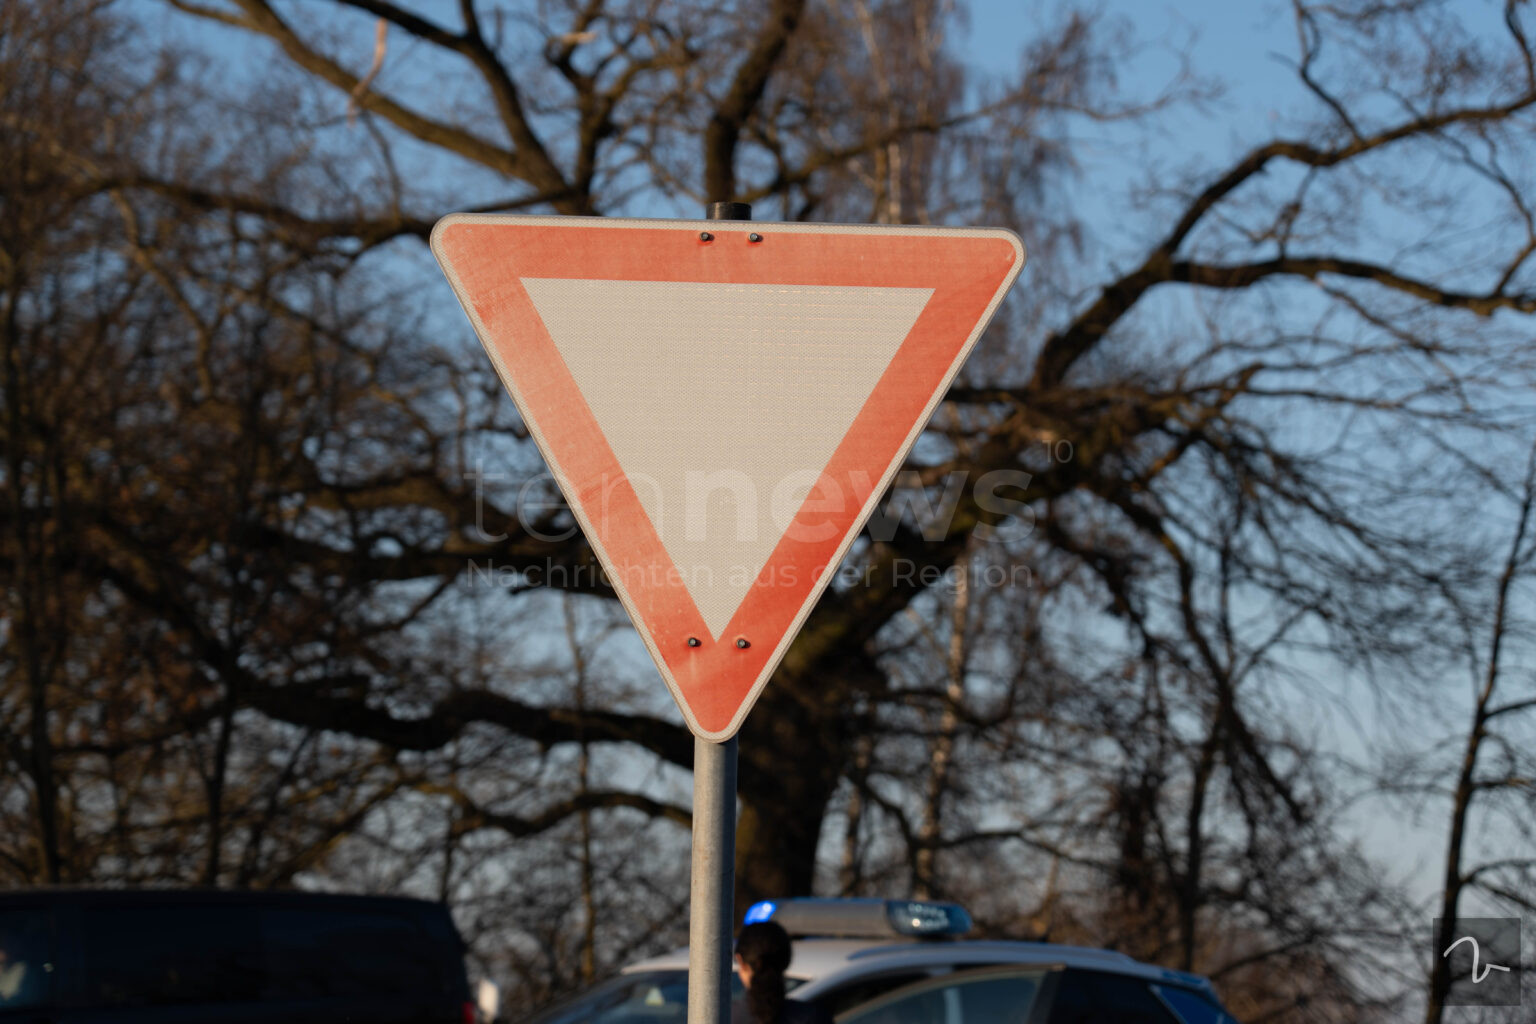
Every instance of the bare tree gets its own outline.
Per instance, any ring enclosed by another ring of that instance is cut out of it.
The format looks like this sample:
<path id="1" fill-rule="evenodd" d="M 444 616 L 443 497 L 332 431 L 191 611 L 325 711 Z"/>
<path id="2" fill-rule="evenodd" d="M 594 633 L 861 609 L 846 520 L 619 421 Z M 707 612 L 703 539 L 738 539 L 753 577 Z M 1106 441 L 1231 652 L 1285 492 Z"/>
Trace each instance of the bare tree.
<path id="1" fill-rule="evenodd" d="M 1453 785 L 1443 888 L 1439 900 L 1440 927 L 1436 934 L 1425 1021 L 1434 1024 L 1444 1019 L 1445 1001 L 1454 980 L 1443 952 L 1452 945 L 1466 893 L 1479 892 L 1517 914 L 1536 912 L 1536 857 L 1529 853 L 1536 839 L 1531 822 L 1536 821 L 1530 736 L 1519 733 L 1517 723 L 1523 715 L 1528 727 L 1536 705 L 1536 692 L 1511 690 L 1510 651 L 1526 637 L 1517 607 L 1520 583 L 1528 582 L 1536 562 L 1536 545 L 1531 542 L 1533 509 L 1536 505 L 1536 449 L 1531 449 L 1522 486 L 1515 492 L 1516 512 L 1511 541 L 1496 580 L 1493 607 L 1489 616 L 1468 614 L 1463 617 L 1468 669 L 1473 673 L 1474 691 L 1471 718 Z M 1500 803 L 1507 806 L 1503 827 L 1494 834 L 1508 833 L 1508 841 L 1495 844 L 1518 852 L 1477 863 L 1472 834 L 1476 824 L 1501 811 Z"/>
<path id="2" fill-rule="evenodd" d="M 381 0 L 319 5 L 187 0 L 126 12 L 6 2 L 6 143 L 27 156 L 5 164 L 6 649 L 0 706 L 14 783 L 0 797 L 9 878 L 197 879 L 254 886 L 332 880 L 452 894 L 490 959 L 545 996 L 633 952 L 681 899 L 661 864 L 687 821 L 675 797 L 693 748 L 670 706 L 609 668 L 550 661 L 550 590 L 610 599 L 489 372 L 457 342 L 418 242 L 448 209 L 614 213 L 740 198 L 789 218 L 1011 223 L 1026 235 L 1033 266 L 893 492 L 891 509 L 853 549 L 857 579 L 824 598 L 743 731 L 738 899 L 811 891 L 827 821 L 841 815 L 844 887 L 917 884 L 979 900 L 989 930 L 1021 931 L 1038 921 L 1233 980 L 1273 1019 L 1327 1019 L 1257 981 L 1269 967 L 1324 977 L 1314 949 L 1357 939 L 1321 918 L 1316 886 L 1383 922 L 1392 911 L 1329 825 L 1337 797 L 1295 709 L 1341 700 L 1333 681 L 1346 672 L 1386 688 L 1434 655 L 1423 625 L 1486 582 L 1447 534 L 1498 482 L 1463 471 L 1454 450 L 1528 437 L 1531 220 L 1530 143 L 1536 84 L 1524 10 L 1511 3 L 1496 33 L 1433 3 L 1294 5 L 1298 107 L 1232 159 L 1169 172 L 1150 162 L 1139 219 L 1106 262 L 1067 190 L 1082 124 L 1155 132 L 1160 111 L 1203 94 L 1184 76 L 1149 101 L 1115 92 L 1116 41 L 1099 19 L 1068 12 L 1027 42 L 1016 77 L 979 84 L 945 40 L 956 11 L 946 3 L 781 1 L 708 7 L 648 0 L 420 10 Z M 87 25 L 137 41 L 148 18 L 251 62 L 237 89 L 185 51 L 160 65 L 82 48 L 52 76 L 33 75 L 16 39 L 69 49 Z M 637 923 L 604 949 L 579 938 L 595 907 Z M 644 842 L 660 882 L 646 892 L 614 849 Z M 999 503 L 973 485 L 995 471 L 1030 474 Z M 1343 976 L 1324 978 L 1342 1014 L 1362 1005 Z M 144 127 L 105 141 L 75 128 L 91 121 Z M 944 581 L 961 560 L 974 580 L 958 603 Z M 982 865 L 1015 881 L 979 891 Z"/>

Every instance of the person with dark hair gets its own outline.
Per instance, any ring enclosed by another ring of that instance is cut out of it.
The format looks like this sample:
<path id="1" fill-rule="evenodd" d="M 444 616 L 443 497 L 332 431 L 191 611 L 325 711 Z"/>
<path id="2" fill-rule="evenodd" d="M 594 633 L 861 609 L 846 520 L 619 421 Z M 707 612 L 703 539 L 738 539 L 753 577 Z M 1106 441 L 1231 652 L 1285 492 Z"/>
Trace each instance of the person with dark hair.
<path id="1" fill-rule="evenodd" d="M 786 1000 L 785 972 L 791 961 L 791 941 L 785 929 L 772 920 L 746 925 L 738 936 L 735 952 L 737 970 L 747 991 L 744 999 L 739 999 L 732 1004 L 731 1024 L 832 1024 L 832 1017 L 818 1005 Z"/>

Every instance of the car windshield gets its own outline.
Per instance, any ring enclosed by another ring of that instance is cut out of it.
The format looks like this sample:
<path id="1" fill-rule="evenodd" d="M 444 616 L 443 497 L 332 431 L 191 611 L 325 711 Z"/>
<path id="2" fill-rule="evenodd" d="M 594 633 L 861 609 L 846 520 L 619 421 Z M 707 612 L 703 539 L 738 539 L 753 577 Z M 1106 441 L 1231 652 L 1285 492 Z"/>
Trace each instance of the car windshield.
<path id="1" fill-rule="evenodd" d="M 907 986 L 837 1017 L 838 1024 L 1024 1024 L 1028 1021 L 1046 971 L 1006 967 L 963 971 Z M 1094 1020 L 1119 1019 L 1105 1016 Z"/>
<path id="2" fill-rule="evenodd" d="M 687 1016 L 687 970 L 680 969 L 643 971 L 624 974 L 601 983 L 568 1000 L 522 1020 L 520 1024 L 668 1024 L 683 1024 Z M 733 999 L 745 991 L 738 976 L 733 973 L 731 979 Z M 801 980 L 786 978 L 786 988 L 791 990 L 801 984 Z"/>
<path id="3" fill-rule="evenodd" d="M 1226 1013 L 1207 996 L 1181 988 L 1153 985 L 1152 990 L 1176 1015 L 1182 1024 L 1235 1024 L 1234 1019 Z"/>
<path id="4" fill-rule="evenodd" d="M 608 1024 L 612 1022 L 677 1022 L 681 1024 L 686 1020 L 687 992 L 687 973 L 684 969 L 624 974 L 596 986 L 568 1001 L 528 1018 L 524 1024 Z"/>

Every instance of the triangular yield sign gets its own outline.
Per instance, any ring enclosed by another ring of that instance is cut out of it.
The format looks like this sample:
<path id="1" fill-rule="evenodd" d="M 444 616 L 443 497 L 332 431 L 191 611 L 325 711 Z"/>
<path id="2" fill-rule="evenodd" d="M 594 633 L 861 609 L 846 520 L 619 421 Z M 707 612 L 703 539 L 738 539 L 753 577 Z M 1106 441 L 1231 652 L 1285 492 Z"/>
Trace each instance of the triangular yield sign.
<path id="1" fill-rule="evenodd" d="M 716 742 L 734 734 L 1025 261 L 1018 236 L 1004 230 L 455 215 L 434 228 L 432 249 L 693 732 Z"/>

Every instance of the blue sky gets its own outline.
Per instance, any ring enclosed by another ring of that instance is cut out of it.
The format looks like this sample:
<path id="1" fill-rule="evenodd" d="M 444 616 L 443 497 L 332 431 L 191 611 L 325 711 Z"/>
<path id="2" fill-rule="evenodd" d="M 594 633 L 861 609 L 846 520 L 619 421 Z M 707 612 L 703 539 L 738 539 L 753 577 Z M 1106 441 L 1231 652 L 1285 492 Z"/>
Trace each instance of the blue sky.
<path id="1" fill-rule="evenodd" d="M 1126 25 L 1139 53 L 1119 71 L 1119 86 L 1128 99 L 1155 95 L 1179 70 L 1179 53 L 1186 53 L 1194 73 L 1217 81 L 1221 91 L 1211 102 L 1161 114 L 1155 134 L 1138 134 L 1152 160 L 1196 171 L 1197 178 L 1213 179 L 1241 153 L 1257 143 L 1288 133 L 1285 126 L 1317 113 L 1318 103 L 1299 85 L 1293 65 L 1298 42 L 1289 4 L 1266 0 L 1187 0 L 1176 5 L 1149 0 L 1100 0 L 1105 29 Z M 1446 813 L 1436 801 L 1422 805 L 1422 821 L 1381 799 L 1367 799 L 1353 805 L 1347 826 L 1392 877 L 1407 881 L 1414 897 L 1426 901 L 1438 892 L 1444 860 Z M 1088 211 L 1097 249 L 1109 260 L 1138 252 L 1147 231 L 1155 229 L 1144 209 L 1133 209 L 1128 190 L 1145 171 L 1141 164 L 1126 159 L 1117 128 L 1086 140 L 1083 179 L 1074 191 Z M 1018 0 L 971 0 L 965 34 L 956 40 L 955 51 L 995 75 L 1006 76 L 1017 69 L 1023 43 L 1051 21 L 1057 6 Z M 1380 713 L 1361 684 L 1342 717 L 1299 696 L 1292 704 L 1299 720 L 1310 718 L 1336 751 L 1351 757 L 1369 757 L 1368 746 L 1382 742 Z M 1497 8 L 1485 0 L 1471 0 L 1462 9 L 1473 16 L 1497 18 Z M 1441 724 L 1458 733 L 1466 717 L 1457 708 Z M 1338 667 L 1321 661 L 1310 668 L 1327 678 L 1338 673 Z"/>

